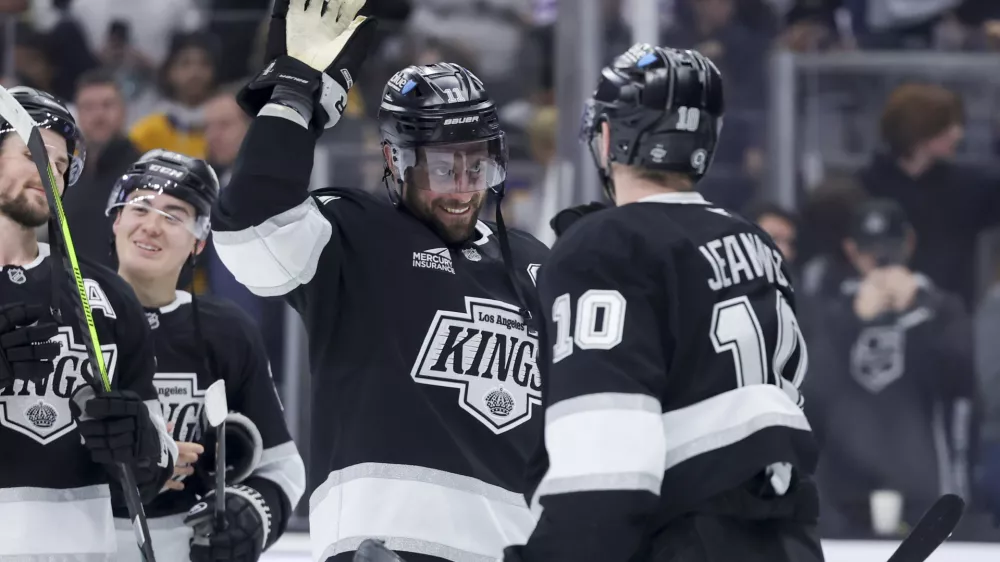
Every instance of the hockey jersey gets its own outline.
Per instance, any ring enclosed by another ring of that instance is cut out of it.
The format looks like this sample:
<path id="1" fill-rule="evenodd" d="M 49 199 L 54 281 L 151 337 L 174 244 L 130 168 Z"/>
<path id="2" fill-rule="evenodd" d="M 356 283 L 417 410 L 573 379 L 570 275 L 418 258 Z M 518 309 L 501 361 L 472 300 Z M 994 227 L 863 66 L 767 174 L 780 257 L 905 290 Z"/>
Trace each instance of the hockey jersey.
<path id="1" fill-rule="evenodd" d="M 197 297 L 199 330 L 195 330 L 191 293 L 177 291 L 175 301 L 165 307 L 144 309 L 156 351 L 157 367 L 154 382 L 164 417 L 174 441 L 201 442 L 204 430 L 204 391 L 216 380 L 225 379 L 228 408 L 245 416 L 255 424 L 260 433 L 263 447 L 260 462 L 243 484 L 253 487 L 264 497 L 272 516 L 271 531 L 273 540 L 282 533 L 305 488 L 305 469 L 295 444 L 289 434 L 278 395 L 272 379 L 262 339 L 252 320 L 241 310 L 227 301 L 209 296 Z M 199 478 L 187 477 L 184 490 L 164 490 L 145 509 L 151 528 L 180 527 L 187 512 L 207 490 L 199 486 Z M 116 524 L 120 530 L 130 528 L 126 510 L 115 510 Z"/>
<path id="2" fill-rule="evenodd" d="M 309 500 L 313 560 L 347 559 L 365 537 L 382 537 L 390 548 L 450 560 L 499 558 L 505 545 L 526 538 L 535 524 L 524 499 L 524 466 L 541 435 L 540 388 L 537 335 L 521 317 L 516 293 L 505 271 L 492 225 L 480 222 L 470 243 L 450 247 L 430 228 L 411 215 L 359 190 L 321 190 L 307 196 L 315 140 L 311 133 L 284 119 L 258 116 L 248 134 L 238 166 L 212 217 L 217 254 L 239 281 L 260 296 L 283 295 L 302 316 L 308 333 L 312 375 L 311 474 L 319 485 Z M 515 277 L 523 292 L 535 294 L 534 279 L 549 249 L 523 232 L 509 231 Z"/>
<path id="3" fill-rule="evenodd" d="M 746 221 L 712 205 L 694 192 L 664 194 L 596 213 L 570 228 L 556 244 L 538 282 L 551 358 L 545 389 L 545 452 L 535 473 L 544 475 L 532 498 L 532 508 L 542 515 L 526 547 L 512 548 L 508 558 L 534 562 L 632 560 L 654 560 L 656 533 L 684 514 L 702 511 L 752 519 L 770 517 L 768 497 L 796 496 L 803 477 L 813 472 L 817 454 L 798 389 L 807 369 L 807 351 L 795 317 L 792 289 L 779 252 L 765 233 Z M 756 480 L 764 483 L 758 506 L 753 492 L 728 501 L 713 501 L 731 491 L 740 491 Z M 672 559 L 669 553 L 659 553 L 655 559 Z M 785 504 L 793 512 L 796 501 Z"/>
<path id="4" fill-rule="evenodd" d="M 67 555 L 89 555 L 96 559 L 113 558 L 116 549 L 110 489 L 121 490 L 117 481 L 110 485 L 107 467 L 93 463 L 89 452 L 83 445 L 70 411 L 70 397 L 94 371 L 87 356 L 85 336 L 78 328 L 72 299 L 77 297 L 67 281 L 57 284 L 63 321 L 54 340 L 62 345 L 52 375 L 38 383 L 17 381 L 0 391 L 0 513 L 0 557 L 12 556 L 27 559 L 61 559 Z M 143 495 L 155 494 L 171 471 L 176 449 L 166 432 L 153 384 L 154 360 L 153 348 L 142 310 L 131 288 L 110 270 L 82 259 L 80 265 L 112 388 L 137 392 L 146 402 L 151 419 L 161 434 L 161 455 L 156 469 L 162 474 Z M 0 304 L 24 303 L 39 304 L 50 310 L 53 286 L 48 244 L 39 244 L 39 258 L 24 266 L 3 266 L 0 276 Z M 54 274 L 65 275 L 60 264 Z"/>

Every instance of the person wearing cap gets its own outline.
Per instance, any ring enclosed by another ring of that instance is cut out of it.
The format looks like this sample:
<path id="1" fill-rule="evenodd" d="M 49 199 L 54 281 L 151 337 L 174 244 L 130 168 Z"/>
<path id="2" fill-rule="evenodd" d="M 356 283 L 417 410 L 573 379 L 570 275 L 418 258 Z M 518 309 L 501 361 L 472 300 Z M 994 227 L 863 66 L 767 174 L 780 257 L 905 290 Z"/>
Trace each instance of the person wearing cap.
<path id="1" fill-rule="evenodd" d="M 959 296 L 936 287 L 929 279 L 907 267 L 918 240 L 903 209 L 891 200 L 873 199 L 861 204 L 854 214 L 844 249 L 858 275 L 843 282 L 840 294 L 822 305 L 824 327 L 810 340 L 811 370 L 803 391 L 809 398 L 807 413 L 824 449 L 816 475 L 822 498 L 821 529 L 825 536 L 856 536 L 870 531 L 869 496 L 876 490 L 894 490 L 904 498 L 903 522 L 913 525 L 939 495 L 950 492 L 968 496 L 968 461 L 974 385 L 971 346 L 971 322 Z"/>

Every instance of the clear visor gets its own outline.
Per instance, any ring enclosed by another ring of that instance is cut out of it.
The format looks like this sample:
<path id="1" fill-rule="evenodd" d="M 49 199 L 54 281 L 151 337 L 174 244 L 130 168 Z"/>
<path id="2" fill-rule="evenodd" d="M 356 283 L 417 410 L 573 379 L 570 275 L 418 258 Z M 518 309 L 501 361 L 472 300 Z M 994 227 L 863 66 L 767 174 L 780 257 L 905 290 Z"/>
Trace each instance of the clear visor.
<path id="1" fill-rule="evenodd" d="M 154 219 L 161 220 L 164 228 L 184 228 L 200 240 L 206 240 L 210 231 L 210 217 L 206 215 L 199 215 L 193 206 L 169 194 L 171 190 L 175 190 L 177 186 L 176 182 L 155 176 L 141 175 L 143 176 L 124 176 L 115 184 L 105 214 L 110 215 L 114 209 L 120 208 L 123 218 L 141 220 Z"/>
<path id="2" fill-rule="evenodd" d="M 407 183 L 417 188 L 440 193 L 460 193 L 481 191 L 499 186 L 506 180 L 507 153 L 504 138 L 500 137 L 495 139 L 465 143 L 435 145 L 415 148 L 397 148 L 397 162 L 402 176 Z"/>

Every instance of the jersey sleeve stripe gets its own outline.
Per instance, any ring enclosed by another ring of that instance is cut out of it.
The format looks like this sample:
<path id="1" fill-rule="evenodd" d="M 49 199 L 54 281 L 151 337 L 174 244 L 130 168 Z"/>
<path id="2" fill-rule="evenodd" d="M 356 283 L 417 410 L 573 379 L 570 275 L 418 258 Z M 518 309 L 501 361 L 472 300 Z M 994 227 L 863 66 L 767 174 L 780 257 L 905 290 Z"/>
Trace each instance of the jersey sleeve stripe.
<path id="1" fill-rule="evenodd" d="M 473 478 L 418 466 L 374 463 L 365 463 L 332 472 L 310 497 L 310 526 L 313 560 L 323 560 L 340 553 L 355 550 L 362 540 L 375 536 L 384 539 L 390 548 L 440 557 L 458 562 L 484 562 L 502 559 L 505 546 L 524 543 L 536 524 L 521 495 Z"/>
<path id="2" fill-rule="evenodd" d="M 684 408 L 668 412 L 663 415 L 663 430 L 666 441 L 665 467 L 669 469 L 695 457 L 736 443 L 764 429 L 774 427 L 785 427 L 798 430 L 812 431 L 803 412 L 782 389 L 770 384 L 758 384 L 740 388 L 713 397 Z"/>
<path id="3" fill-rule="evenodd" d="M 252 472 L 252 476 L 263 478 L 275 483 L 285 494 L 289 500 L 292 507 L 296 506 L 304 493 L 306 485 L 305 466 L 294 442 L 290 441 L 264 450 L 258 467 Z"/>
<path id="4" fill-rule="evenodd" d="M 90 553 L 94 558 L 106 559 L 113 558 L 117 548 L 114 532 L 109 532 L 112 511 L 109 487 L 106 483 L 77 488 L 55 489 L 24 487 L 0 489 L 0 549 L 8 553 L 14 552 L 28 559 L 62 558 L 67 552 Z"/>
<path id="5" fill-rule="evenodd" d="M 653 397 L 637 394 L 603 393 L 577 397 L 559 402 L 547 411 L 545 437 L 551 465 L 541 486 L 552 493 L 605 490 L 647 490 L 658 495 L 663 476 L 666 451 L 660 404 Z"/>
<path id="6" fill-rule="evenodd" d="M 309 283 L 315 275 L 321 253 L 331 239 L 332 225 L 322 213 L 314 199 L 309 197 L 302 203 L 256 226 L 237 231 L 213 231 L 213 237 L 216 250 L 220 259 L 238 281 L 259 297 L 282 296 L 302 285 Z"/>

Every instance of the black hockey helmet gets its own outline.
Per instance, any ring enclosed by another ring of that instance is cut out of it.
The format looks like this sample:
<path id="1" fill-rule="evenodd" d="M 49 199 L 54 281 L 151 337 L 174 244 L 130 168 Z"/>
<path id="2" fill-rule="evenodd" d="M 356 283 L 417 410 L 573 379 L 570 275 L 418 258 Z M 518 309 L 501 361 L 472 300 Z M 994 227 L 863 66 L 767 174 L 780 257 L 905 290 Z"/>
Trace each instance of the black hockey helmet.
<path id="1" fill-rule="evenodd" d="M 218 198 L 220 186 L 216 172 L 206 161 L 162 149 L 155 149 L 146 153 L 125 172 L 116 182 L 112 190 L 105 213 L 110 214 L 113 209 L 127 205 L 148 204 L 151 199 L 160 194 L 170 195 L 190 204 L 195 208 L 196 216 L 184 222 L 186 227 L 200 240 L 206 239 L 210 229 L 210 219 L 212 207 Z M 129 199 L 130 193 L 140 189 L 155 191 L 154 195 Z"/>
<path id="2" fill-rule="evenodd" d="M 610 130 L 609 162 L 652 170 L 685 174 L 695 182 L 701 179 L 710 167 L 723 123 L 724 107 L 722 76 L 716 66 L 706 57 L 695 51 L 658 47 L 640 43 L 633 46 L 602 71 L 601 78 L 595 93 L 585 108 L 582 135 L 594 158 L 609 198 L 615 199 L 610 169 L 601 166 L 601 124 L 607 122 Z"/>
<path id="3" fill-rule="evenodd" d="M 455 145 L 475 150 L 486 157 L 478 163 L 476 174 L 480 178 L 470 190 L 490 189 L 497 193 L 502 192 L 507 163 L 507 148 L 504 134 L 500 127 L 496 106 L 480 80 L 467 69 L 453 63 L 440 63 L 424 66 L 410 66 L 395 74 L 385 86 L 378 115 L 382 144 L 390 147 L 392 160 L 399 171 L 398 188 L 409 173 L 424 173 L 427 152 L 438 151 L 443 158 L 453 158 Z M 430 171 L 426 185 L 435 190 L 446 191 L 457 182 L 441 168 Z M 400 200 L 400 193 L 390 188 L 390 196 L 397 204 Z"/>
<path id="4" fill-rule="evenodd" d="M 33 119 L 39 127 L 57 132 L 66 140 L 70 164 L 64 176 L 66 187 L 73 185 L 80 178 L 86 159 L 86 150 L 82 134 L 73 116 L 64 102 L 55 96 L 41 90 L 24 86 L 16 86 L 7 90 Z M 4 119 L 0 117 L 0 140 L 15 132 L 13 126 Z"/>

